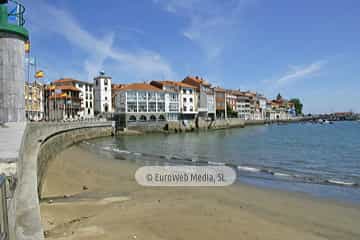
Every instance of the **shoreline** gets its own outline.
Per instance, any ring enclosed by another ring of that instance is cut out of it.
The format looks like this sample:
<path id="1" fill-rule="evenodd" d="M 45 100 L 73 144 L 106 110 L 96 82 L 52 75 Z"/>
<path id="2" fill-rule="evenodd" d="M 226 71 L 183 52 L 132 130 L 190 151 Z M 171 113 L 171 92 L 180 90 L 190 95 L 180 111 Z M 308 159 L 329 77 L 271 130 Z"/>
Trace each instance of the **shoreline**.
<path id="1" fill-rule="evenodd" d="M 49 239 L 196 239 L 219 239 L 223 238 L 266 239 L 356 239 L 360 237 L 360 231 L 356 226 L 360 216 L 360 209 L 359 205 L 343 203 L 329 199 L 318 199 L 302 193 L 292 193 L 280 190 L 268 189 L 240 183 L 229 187 L 221 188 L 147 188 L 137 185 L 133 178 L 133 174 L 139 165 L 133 162 L 117 160 L 105 157 L 100 157 L 77 146 L 73 146 L 61 153 L 49 167 L 49 174 L 45 182 L 43 195 L 48 201 L 41 201 L 41 212 L 43 225 Z"/>

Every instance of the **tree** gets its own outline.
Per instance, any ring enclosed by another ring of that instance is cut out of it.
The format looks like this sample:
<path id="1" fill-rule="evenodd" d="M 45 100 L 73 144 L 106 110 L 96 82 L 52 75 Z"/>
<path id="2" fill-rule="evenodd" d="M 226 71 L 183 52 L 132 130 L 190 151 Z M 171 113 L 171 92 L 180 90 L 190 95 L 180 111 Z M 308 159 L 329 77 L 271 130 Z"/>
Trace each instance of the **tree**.
<path id="1" fill-rule="evenodd" d="M 234 111 L 228 103 L 226 107 L 227 109 L 226 108 L 227 114 L 227 116 L 228 118 L 237 117 L 237 112 Z"/>
<path id="2" fill-rule="evenodd" d="M 293 103 L 295 107 L 295 110 L 297 115 L 301 115 L 302 113 L 303 105 L 300 100 L 301 99 L 295 98 L 294 98 L 289 101 L 289 102 Z"/>

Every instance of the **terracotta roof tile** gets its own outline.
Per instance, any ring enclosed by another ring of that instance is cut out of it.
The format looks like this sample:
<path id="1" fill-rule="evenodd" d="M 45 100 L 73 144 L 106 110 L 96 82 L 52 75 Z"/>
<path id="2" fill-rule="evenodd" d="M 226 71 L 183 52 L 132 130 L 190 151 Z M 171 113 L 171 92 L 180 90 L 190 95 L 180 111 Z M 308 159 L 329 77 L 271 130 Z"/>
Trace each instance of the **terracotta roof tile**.
<path id="1" fill-rule="evenodd" d="M 170 80 L 164 80 L 160 81 L 154 80 L 156 81 L 151 81 L 157 83 L 158 83 L 162 85 L 169 86 L 176 86 L 186 88 L 191 88 L 196 89 L 196 87 L 192 85 L 181 82 L 174 81 Z"/>
<path id="2" fill-rule="evenodd" d="M 72 91 L 76 91 L 80 92 L 81 90 L 73 86 L 68 85 L 65 85 L 61 86 L 56 86 L 56 89 L 67 90 Z"/>
<path id="3" fill-rule="evenodd" d="M 123 86 L 122 88 L 118 89 L 119 91 L 136 90 L 154 91 L 162 91 L 162 90 L 152 85 L 145 83 L 131 83 L 133 84 L 128 84 Z"/>

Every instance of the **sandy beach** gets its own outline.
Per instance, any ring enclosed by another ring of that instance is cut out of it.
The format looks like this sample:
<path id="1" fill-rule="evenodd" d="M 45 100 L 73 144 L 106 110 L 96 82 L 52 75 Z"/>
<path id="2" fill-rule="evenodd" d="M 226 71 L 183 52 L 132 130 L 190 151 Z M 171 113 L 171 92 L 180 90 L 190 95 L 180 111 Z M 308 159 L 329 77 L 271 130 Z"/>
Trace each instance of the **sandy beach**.
<path id="1" fill-rule="evenodd" d="M 77 145 L 60 154 L 49 166 L 48 173 L 44 186 L 41 207 L 42 220 L 47 239 L 110 239 L 123 239 L 170 240 L 195 239 L 199 240 L 220 239 L 277 239 L 360 239 L 360 206 L 340 203 L 330 200 L 313 198 L 303 194 L 264 189 L 241 184 L 236 184 L 229 187 L 211 188 L 147 188 L 139 186 L 134 179 L 134 173 L 139 166 L 132 162 L 118 160 L 88 152 Z"/>

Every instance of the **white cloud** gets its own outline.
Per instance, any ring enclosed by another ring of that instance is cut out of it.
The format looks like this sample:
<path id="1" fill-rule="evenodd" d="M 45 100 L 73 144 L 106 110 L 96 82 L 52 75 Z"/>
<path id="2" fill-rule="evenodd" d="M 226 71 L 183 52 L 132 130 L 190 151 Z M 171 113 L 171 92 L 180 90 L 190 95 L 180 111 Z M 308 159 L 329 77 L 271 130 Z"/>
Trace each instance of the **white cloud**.
<path id="1" fill-rule="evenodd" d="M 160 76 L 164 76 L 168 78 L 174 76 L 171 66 L 157 53 L 152 51 L 140 49 L 134 52 L 129 52 L 123 49 L 114 46 L 114 33 L 110 32 L 102 38 L 98 37 L 81 27 L 79 23 L 70 13 L 65 10 L 56 8 L 48 4 L 41 0 L 34 0 L 37 4 L 30 9 L 31 13 L 30 20 L 39 28 L 43 30 L 42 32 L 53 32 L 63 37 L 75 48 L 80 49 L 88 55 L 87 59 L 83 60 L 84 69 L 88 74 L 88 79 L 92 79 L 99 71 L 106 67 L 104 64 L 106 60 L 114 61 L 118 65 L 118 69 L 120 69 L 134 75 L 134 77 L 147 77 L 152 78 Z M 51 24 L 43 20 L 45 19 L 51 19 Z M 111 66 L 117 66 L 113 64 Z"/>
<path id="2" fill-rule="evenodd" d="M 206 0 L 153 0 L 155 4 L 160 4 L 164 10 L 168 12 L 184 18 L 188 23 L 185 29 L 182 30 L 181 35 L 197 44 L 205 53 L 209 59 L 213 59 L 221 55 L 225 47 L 232 39 L 235 34 L 239 29 L 239 18 L 240 10 L 242 10 L 245 3 L 249 2 L 249 0 L 234 0 L 230 1 Z"/>
<path id="3" fill-rule="evenodd" d="M 276 86 L 280 86 L 294 82 L 298 80 L 312 75 L 320 71 L 322 68 L 326 63 L 326 61 L 317 61 L 315 62 L 314 62 L 309 65 L 303 67 L 293 66 L 290 67 L 291 70 L 287 73 L 275 81 Z"/>

